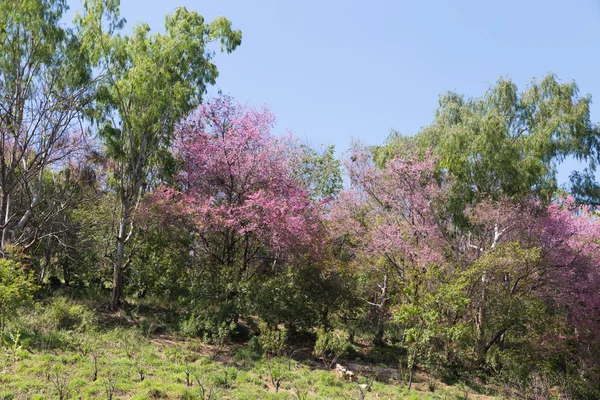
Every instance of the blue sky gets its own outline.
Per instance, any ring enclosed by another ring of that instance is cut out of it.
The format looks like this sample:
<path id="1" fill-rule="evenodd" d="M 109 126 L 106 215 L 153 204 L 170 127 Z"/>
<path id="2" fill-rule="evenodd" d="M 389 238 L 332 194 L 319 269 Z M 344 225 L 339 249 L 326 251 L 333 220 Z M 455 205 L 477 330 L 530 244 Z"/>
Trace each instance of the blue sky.
<path id="1" fill-rule="evenodd" d="M 277 133 L 289 129 L 297 136 L 314 144 L 335 144 L 339 153 L 347 149 L 353 138 L 369 144 L 381 144 L 392 128 L 404 134 L 413 134 L 432 121 L 439 94 L 450 89 L 471 96 L 479 96 L 501 76 L 509 76 L 522 88 L 532 80 L 553 71 L 563 81 L 576 80 L 582 94 L 590 94 L 600 104 L 600 0 L 454 1 L 344 1 L 230 0 L 194 1 L 122 0 L 121 11 L 130 26 L 145 20 L 153 30 L 162 30 L 165 15 L 179 5 L 196 10 L 209 20 L 224 14 L 243 34 L 243 43 L 233 54 L 217 56 L 216 61 L 220 74 L 212 94 L 218 89 L 252 105 L 267 104 L 277 116 Z M 568 161 L 560 168 L 559 180 L 564 183 L 576 163 Z M 592 104 L 592 120 L 600 121 L 599 104 Z M 81 3 L 77 0 L 70 0 L 69 20 Z"/>

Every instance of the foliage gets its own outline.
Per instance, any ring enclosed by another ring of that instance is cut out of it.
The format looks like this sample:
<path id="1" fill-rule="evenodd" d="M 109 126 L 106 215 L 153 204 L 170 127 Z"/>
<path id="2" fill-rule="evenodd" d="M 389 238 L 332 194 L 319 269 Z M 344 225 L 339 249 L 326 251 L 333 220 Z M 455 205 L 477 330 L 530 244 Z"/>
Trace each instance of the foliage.
<path id="1" fill-rule="evenodd" d="M 4 331 L 6 319 L 14 315 L 14 310 L 32 300 L 32 295 L 35 291 L 35 287 L 32 274 L 17 261 L 5 259 L 0 259 L 0 330 Z"/>
<path id="2" fill-rule="evenodd" d="M 120 210 L 114 259 L 113 291 L 111 301 L 111 308 L 118 308 L 123 288 L 123 271 L 127 266 L 125 246 L 131 235 L 132 214 L 144 190 L 153 176 L 168 174 L 171 166 L 169 148 L 176 123 L 200 102 L 208 84 L 214 84 L 218 73 L 216 66 L 211 61 L 215 53 L 207 49 L 207 43 L 219 40 L 222 50 L 231 53 L 241 42 L 241 31 L 232 30 L 230 21 L 221 16 L 209 24 L 196 12 L 180 7 L 165 19 L 165 33 L 151 34 L 148 24 L 139 24 L 130 36 L 118 34 L 125 21 L 119 17 L 119 0 L 85 0 L 83 14 L 77 16 L 76 20 L 84 49 L 88 52 L 92 65 L 105 71 L 106 76 L 97 88 L 94 108 L 91 118 L 98 123 L 100 136 L 105 147 L 105 153 L 110 158 L 113 175 L 111 182 L 116 191 Z"/>
<path id="3" fill-rule="evenodd" d="M 258 338 L 261 350 L 270 355 L 282 355 L 286 352 L 288 344 L 288 332 L 285 330 L 274 329 L 270 328 L 264 323 L 260 331 L 260 335 Z"/>
<path id="4" fill-rule="evenodd" d="M 72 29 L 61 25 L 68 4 L 61 0 L 4 1 L 0 18 L 0 325 L 7 352 L 0 380 L 0 397 L 163 398 L 275 398 L 418 397 L 413 388 L 432 391 L 425 398 L 446 398 L 459 393 L 437 382 L 460 383 L 463 398 L 474 392 L 490 395 L 487 381 L 518 397 L 600 398 L 600 350 L 596 344 L 600 329 L 600 228 L 596 168 L 600 159 L 598 127 L 590 121 L 590 96 L 580 96 L 575 82 L 561 82 L 551 74 L 519 91 L 510 79 L 502 78 L 481 97 L 471 98 L 450 92 L 441 96 L 433 123 L 411 138 L 393 132 L 381 147 L 354 144 L 345 162 L 336 157 L 334 146 L 314 148 L 273 132 L 276 117 L 265 107 L 252 109 L 223 94 L 203 104 L 206 88 L 217 81 L 214 44 L 229 54 L 241 44 L 241 35 L 224 16 L 208 23 L 196 12 L 180 7 L 165 19 L 164 33 L 152 33 L 144 22 L 125 35 L 118 0 L 85 0 Z M 556 180 L 557 165 L 569 156 L 589 164 L 571 175 L 571 187 L 559 189 Z M 365 373 L 349 374 L 350 383 L 339 379 L 328 368 L 348 360 L 376 365 L 352 365 Z M 405 388 L 376 381 L 384 375 Z"/>
<path id="5" fill-rule="evenodd" d="M 298 156 L 285 140 L 275 138 L 269 133 L 274 117 L 266 110 L 255 110 L 234 104 L 231 98 L 221 97 L 200 108 L 178 127 L 177 154 L 182 164 L 182 171 L 175 179 L 181 190 L 166 187 L 155 193 L 148 205 L 147 213 L 158 217 L 160 221 L 177 221 L 182 230 L 194 232 L 190 244 L 193 254 L 190 261 L 192 274 L 203 279 L 193 279 L 192 290 L 200 310 L 209 308 L 214 316 L 217 309 L 222 316 L 229 315 L 236 322 L 241 311 L 248 308 L 246 301 L 252 302 L 255 295 L 250 296 L 253 283 L 270 274 L 275 276 L 300 256 L 315 260 L 319 257 L 321 242 L 321 222 L 318 205 L 312 202 L 307 192 L 295 178 L 293 167 L 298 163 Z M 284 284 L 280 279 L 273 282 Z"/>
<path id="6" fill-rule="evenodd" d="M 341 161 L 335 157 L 335 146 L 331 145 L 317 150 L 307 145 L 300 146 L 301 158 L 301 163 L 296 172 L 304 186 L 309 192 L 313 201 L 327 202 L 336 197 L 343 187 L 343 181 L 341 171 Z"/>
<path id="7" fill-rule="evenodd" d="M 571 186 L 570 191 L 579 204 L 585 204 L 597 207 L 600 206 L 600 185 L 595 180 L 594 171 L 586 168 L 582 171 L 573 171 L 570 176 Z"/>
<path id="8" fill-rule="evenodd" d="M 439 159 L 439 167 L 448 172 L 453 179 L 448 206 L 455 217 L 459 219 L 466 206 L 489 196 L 497 200 L 502 196 L 515 197 L 526 197 L 532 194 L 548 203 L 556 189 L 556 166 L 566 157 L 571 156 L 587 161 L 594 169 L 598 150 L 598 130 L 590 120 L 590 96 L 579 96 L 577 85 L 573 82 L 560 83 L 551 73 L 539 81 L 532 81 L 525 91 L 520 91 L 510 79 L 501 78 L 479 98 L 469 98 L 454 92 L 449 92 L 441 96 L 434 123 L 422 130 L 413 140 L 407 139 L 398 140 L 398 135 L 393 135 L 386 146 L 391 148 L 379 152 L 391 159 L 408 142 L 415 143 L 422 149 L 431 149 Z"/>
<path id="9" fill-rule="evenodd" d="M 88 330 L 94 327 L 96 323 L 96 319 L 94 314 L 84 306 L 73 302 L 64 297 L 54 296 L 49 303 L 45 305 L 41 311 L 44 319 L 44 325 L 46 329 L 65 330 L 75 330 L 79 331 Z"/>
<path id="10" fill-rule="evenodd" d="M 84 134 L 76 125 L 81 109 L 89 103 L 93 86 L 87 55 L 81 48 L 79 39 L 72 30 L 64 27 L 60 22 L 68 7 L 64 0 L 29 0 L 21 1 L 3 0 L 0 5 L 3 11 L 0 15 L 0 95 L 2 102 L 0 109 L 0 207 L 2 215 L 1 246 L 4 253 L 6 245 L 18 245 L 29 248 L 46 235 L 57 232 L 56 226 L 50 226 L 65 210 L 73 205 L 70 198 L 70 184 L 78 180 L 75 172 L 86 149 Z M 62 190 L 45 190 L 45 179 L 50 175 L 63 186 Z M 73 169 L 73 177 L 65 180 L 58 171 L 65 169 Z M 52 207 L 40 206 L 45 202 Z"/>
<path id="11" fill-rule="evenodd" d="M 333 330 L 317 329 L 317 339 L 314 348 L 313 353 L 317 356 L 321 358 L 328 368 L 332 368 L 338 359 L 343 356 L 349 344 L 347 332 L 339 330 Z"/>

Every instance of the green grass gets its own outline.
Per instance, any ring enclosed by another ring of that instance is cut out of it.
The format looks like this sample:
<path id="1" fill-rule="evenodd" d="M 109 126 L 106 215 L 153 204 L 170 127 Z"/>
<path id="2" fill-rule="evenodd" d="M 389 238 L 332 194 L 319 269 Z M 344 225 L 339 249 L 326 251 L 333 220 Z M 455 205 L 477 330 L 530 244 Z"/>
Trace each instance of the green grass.
<path id="1" fill-rule="evenodd" d="M 433 393 L 428 390 L 427 382 L 421 377 L 409 392 L 406 382 L 396 380 L 378 381 L 372 376 L 359 376 L 359 382 L 349 382 L 338 378 L 334 371 L 324 369 L 322 363 L 316 363 L 308 356 L 297 359 L 278 357 L 267 360 L 243 343 L 217 348 L 196 339 L 186 339 L 169 334 L 153 335 L 133 323 L 112 318 L 112 322 L 98 321 L 99 317 L 88 308 L 63 298 L 57 298 L 26 311 L 9 324 L 2 336 L 2 350 L 0 354 L 0 399 L 111 399 L 148 399 L 423 399 L 461 399 L 466 392 L 475 393 L 473 389 L 463 390 L 458 387 L 439 384 Z M 472 394 L 469 398 L 481 398 Z"/>
<path id="2" fill-rule="evenodd" d="M 338 379 L 333 371 L 323 370 L 308 361 L 304 362 L 282 358 L 273 358 L 268 366 L 264 359 L 247 351 L 244 347 L 236 346 L 237 355 L 231 347 L 214 362 L 209 348 L 194 341 L 176 340 L 171 337 L 150 340 L 138 334 L 134 328 L 105 331 L 62 332 L 74 341 L 62 349 L 40 350 L 20 349 L 14 362 L 11 354 L 3 354 L 0 360 L 0 399 L 37 399 L 58 398 L 61 392 L 65 398 L 107 399 L 111 391 L 114 398 L 149 399 L 203 399 L 213 392 L 214 398 L 233 399 L 291 399 L 295 398 L 324 399 L 364 398 L 393 399 L 397 398 L 430 399 L 461 399 L 462 392 L 454 387 L 438 388 L 435 393 L 427 392 L 425 383 L 417 384 L 418 390 L 407 391 L 405 382 L 373 382 L 370 391 L 361 390 L 359 384 L 367 384 L 367 377 L 360 377 L 358 384 Z M 94 357 L 97 361 L 98 371 L 94 381 Z M 280 382 L 279 392 L 275 391 L 272 381 Z M 189 375 L 189 387 L 186 380 L 186 368 Z"/>

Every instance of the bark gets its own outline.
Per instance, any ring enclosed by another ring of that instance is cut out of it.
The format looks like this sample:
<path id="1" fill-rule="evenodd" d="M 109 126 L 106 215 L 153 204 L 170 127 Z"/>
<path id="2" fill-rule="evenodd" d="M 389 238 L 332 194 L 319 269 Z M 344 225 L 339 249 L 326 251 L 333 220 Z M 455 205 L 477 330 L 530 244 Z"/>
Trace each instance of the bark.
<path id="1" fill-rule="evenodd" d="M 125 258 L 125 248 L 127 231 L 130 221 L 131 207 L 127 200 L 123 205 L 123 211 L 120 219 L 117 240 L 117 249 L 113 265 L 113 284 L 111 296 L 110 307 L 111 310 L 116 310 L 120 307 L 124 284 L 124 268 L 126 267 Z"/>
<path id="2" fill-rule="evenodd" d="M 38 276 L 38 282 L 41 286 L 43 284 L 50 262 L 52 251 L 53 246 L 51 246 L 51 239 L 49 236 L 46 243 L 46 247 L 44 255 L 44 259 L 41 266 L 40 272 Z"/>
<path id="3" fill-rule="evenodd" d="M 486 306 L 486 286 L 487 276 L 486 272 L 483 272 L 481 280 L 482 282 L 480 303 L 477 309 L 477 313 L 475 318 L 476 336 L 477 341 L 475 346 L 477 346 L 476 351 L 479 355 L 481 357 L 485 356 L 485 330 Z"/>
<path id="4" fill-rule="evenodd" d="M 11 210 L 10 211 L 11 203 L 11 198 L 10 194 L 6 193 L 3 196 L 3 202 L 4 220 L 2 232 L 2 248 L 4 248 L 8 241 L 8 225 L 10 220 L 10 216 Z"/>
<path id="5" fill-rule="evenodd" d="M 384 275 L 384 281 L 382 286 L 380 286 L 381 291 L 380 302 L 377 304 L 371 304 L 378 308 L 377 313 L 377 329 L 374 340 L 374 345 L 379 345 L 383 344 L 385 322 L 386 310 L 386 305 L 388 289 L 388 276 L 387 271 Z"/>

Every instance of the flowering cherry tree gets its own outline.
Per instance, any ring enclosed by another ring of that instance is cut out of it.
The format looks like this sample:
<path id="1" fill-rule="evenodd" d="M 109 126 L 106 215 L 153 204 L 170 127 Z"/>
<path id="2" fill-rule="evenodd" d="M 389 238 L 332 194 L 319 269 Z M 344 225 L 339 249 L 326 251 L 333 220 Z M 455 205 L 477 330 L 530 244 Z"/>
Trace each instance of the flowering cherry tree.
<path id="1" fill-rule="evenodd" d="M 415 155 L 404 158 L 393 158 L 383 170 L 374 164 L 371 151 L 357 145 L 346 165 L 349 171 L 352 187 L 341 194 L 330 216 L 330 220 L 334 236 L 345 237 L 352 243 L 351 249 L 357 267 L 368 270 L 370 275 L 378 275 L 378 282 L 367 300 L 377 324 L 376 342 L 382 341 L 384 322 L 389 316 L 393 291 L 404 290 L 408 293 L 412 291 L 411 285 L 415 276 L 427 274 L 430 266 L 443 263 L 444 252 L 448 244 L 443 227 L 437 214 L 437 207 L 443 193 L 436 178 L 435 159 L 427 156 L 423 159 Z"/>
<path id="2" fill-rule="evenodd" d="M 299 156 L 290 145 L 291 138 L 274 137 L 270 132 L 275 120 L 273 114 L 265 108 L 258 110 L 235 103 L 231 98 L 222 96 L 199 108 L 177 128 L 175 151 L 182 164 L 182 172 L 175 178 L 179 189 L 163 188 L 153 197 L 154 204 L 162 209 L 165 216 L 185 216 L 196 237 L 194 251 L 207 255 L 213 265 L 230 268 L 232 281 L 247 280 L 262 269 L 273 268 L 279 263 L 300 254 L 319 254 L 321 242 L 321 225 L 318 205 L 311 201 L 307 192 L 295 178 L 294 170 L 299 161 Z"/>
<path id="3" fill-rule="evenodd" d="M 391 159 L 383 167 L 373 164 L 372 152 L 357 146 L 347 164 L 352 187 L 341 194 L 330 215 L 334 236 L 346 240 L 355 267 L 368 272 L 373 287 L 365 299 L 377 317 L 380 337 L 383 333 L 383 322 L 391 316 L 399 317 L 402 325 L 420 335 L 430 335 L 443 325 L 447 329 L 472 326 L 471 342 L 477 359 L 484 364 L 488 352 L 494 345 L 503 346 L 511 334 L 514 339 L 526 333 L 543 337 L 543 343 L 556 343 L 560 335 L 550 336 L 547 323 L 559 323 L 554 331 L 580 339 L 596 332 L 600 326 L 600 220 L 589 208 L 576 206 L 571 198 L 559 199 L 546 207 L 534 198 L 512 199 L 506 197 L 495 200 L 485 197 L 463 211 L 469 225 L 455 224 L 450 214 L 444 213 L 444 199 L 452 183 L 443 171 L 437 170 L 436 160 L 426 153 L 420 157 L 412 153 Z M 557 311 L 566 319 L 551 322 L 547 316 Z M 544 309 L 556 311 L 544 314 Z"/>

